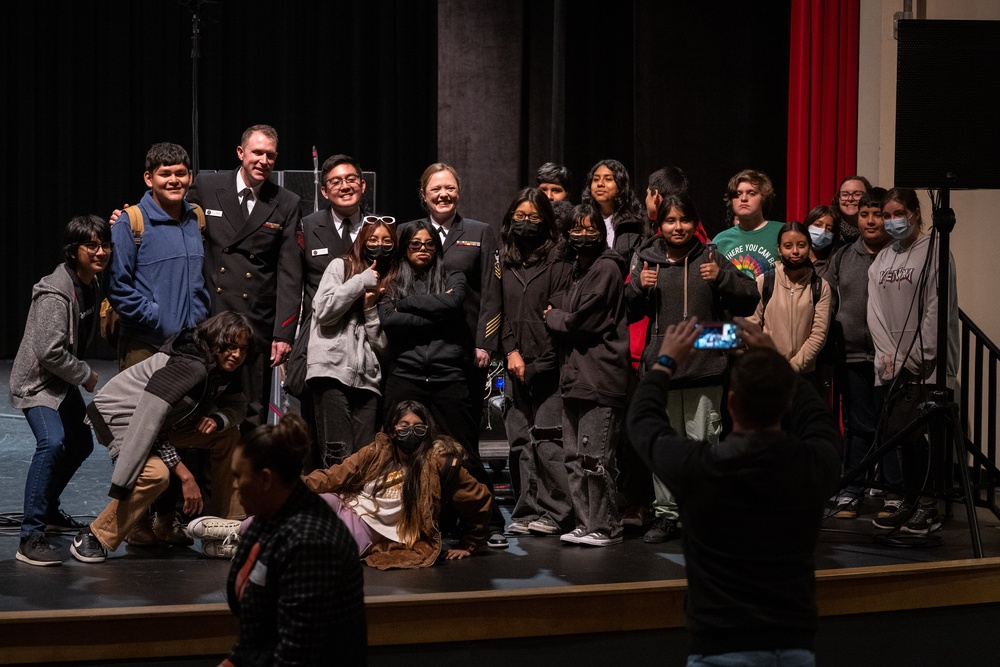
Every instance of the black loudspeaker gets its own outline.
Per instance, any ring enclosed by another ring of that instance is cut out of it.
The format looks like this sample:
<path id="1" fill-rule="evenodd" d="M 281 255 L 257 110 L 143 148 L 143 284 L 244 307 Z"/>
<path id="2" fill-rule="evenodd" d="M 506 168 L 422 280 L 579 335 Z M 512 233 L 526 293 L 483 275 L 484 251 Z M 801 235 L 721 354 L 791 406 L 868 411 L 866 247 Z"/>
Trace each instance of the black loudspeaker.
<path id="1" fill-rule="evenodd" d="M 1000 189 L 1000 38 L 1000 21 L 899 20 L 896 111 L 895 186 L 917 188 Z"/>

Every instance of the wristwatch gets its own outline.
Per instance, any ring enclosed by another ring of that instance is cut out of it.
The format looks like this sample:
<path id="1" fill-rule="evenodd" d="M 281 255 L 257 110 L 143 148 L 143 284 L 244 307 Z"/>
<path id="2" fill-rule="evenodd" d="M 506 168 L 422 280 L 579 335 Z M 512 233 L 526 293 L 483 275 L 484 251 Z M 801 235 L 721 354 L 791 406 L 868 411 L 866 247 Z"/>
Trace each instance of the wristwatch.
<path id="1" fill-rule="evenodd" d="M 677 368 L 677 364 L 674 358 L 668 355 L 664 354 L 657 358 L 657 363 L 671 371 L 671 373 L 676 372 Z"/>

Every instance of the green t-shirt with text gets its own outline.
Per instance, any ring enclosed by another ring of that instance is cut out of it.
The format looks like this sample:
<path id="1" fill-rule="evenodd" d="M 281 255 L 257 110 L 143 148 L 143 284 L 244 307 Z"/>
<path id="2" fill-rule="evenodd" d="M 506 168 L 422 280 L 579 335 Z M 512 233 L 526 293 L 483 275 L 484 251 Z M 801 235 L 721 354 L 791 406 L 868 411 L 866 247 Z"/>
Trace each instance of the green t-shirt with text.
<path id="1" fill-rule="evenodd" d="M 777 249 L 778 235 L 783 223 L 776 221 L 767 221 L 762 228 L 752 231 L 744 231 L 737 225 L 718 234 L 713 240 L 719 252 L 739 269 L 753 279 L 771 269 L 780 257 Z"/>

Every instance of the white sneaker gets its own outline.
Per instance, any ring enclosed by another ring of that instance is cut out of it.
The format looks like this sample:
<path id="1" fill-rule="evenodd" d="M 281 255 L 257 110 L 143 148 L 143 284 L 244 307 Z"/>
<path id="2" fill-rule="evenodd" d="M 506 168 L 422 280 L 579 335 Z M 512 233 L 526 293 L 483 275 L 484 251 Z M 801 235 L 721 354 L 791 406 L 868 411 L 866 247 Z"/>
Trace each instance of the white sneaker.
<path id="1" fill-rule="evenodd" d="M 232 559 L 236 551 L 239 544 L 239 533 L 233 532 L 223 539 L 208 539 L 202 541 L 202 553 L 206 556 L 211 558 Z"/>
<path id="2" fill-rule="evenodd" d="M 591 546 L 602 547 L 621 543 L 623 539 L 620 533 L 616 536 L 610 536 L 602 531 L 595 531 L 582 536 L 578 541 L 579 544 Z"/>
<path id="3" fill-rule="evenodd" d="M 581 539 L 587 534 L 587 530 L 582 525 L 570 532 L 560 536 L 560 541 L 566 543 L 579 544 Z"/>
<path id="4" fill-rule="evenodd" d="M 223 540 L 232 534 L 237 533 L 242 522 L 237 520 L 231 520 L 218 517 L 208 516 L 202 516 L 191 521 L 186 527 L 186 531 L 189 536 L 204 540 Z"/>

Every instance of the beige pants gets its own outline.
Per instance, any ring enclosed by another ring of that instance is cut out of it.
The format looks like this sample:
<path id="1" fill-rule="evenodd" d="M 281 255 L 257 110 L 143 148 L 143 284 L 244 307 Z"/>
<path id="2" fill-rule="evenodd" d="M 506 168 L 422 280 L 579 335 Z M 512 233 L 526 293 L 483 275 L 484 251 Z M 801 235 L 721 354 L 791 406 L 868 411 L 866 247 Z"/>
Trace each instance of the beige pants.
<path id="1" fill-rule="evenodd" d="M 111 551 L 115 551 L 129 534 L 133 528 L 146 513 L 153 502 L 169 485 L 169 470 L 158 456 L 152 455 L 146 462 L 130 495 L 124 500 L 113 499 L 91 524 L 91 530 L 104 547 Z"/>
<path id="2" fill-rule="evenodd" d="M 240 440 L 239 428 L 233 427 L 221 432 L 205 435 L 196 431 L 186 430 L 170 435 L 170 443 L 178 450 L 193 448 L 210 450 L 212 510 L 212 514 L 230 519 L 241 520 L 247 516 L 238 496 L 234 489 L 231 464 L 234 451 Z"/>

